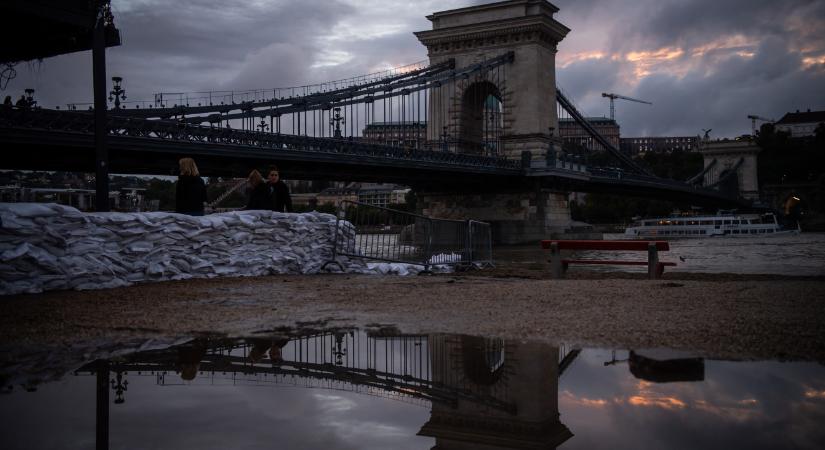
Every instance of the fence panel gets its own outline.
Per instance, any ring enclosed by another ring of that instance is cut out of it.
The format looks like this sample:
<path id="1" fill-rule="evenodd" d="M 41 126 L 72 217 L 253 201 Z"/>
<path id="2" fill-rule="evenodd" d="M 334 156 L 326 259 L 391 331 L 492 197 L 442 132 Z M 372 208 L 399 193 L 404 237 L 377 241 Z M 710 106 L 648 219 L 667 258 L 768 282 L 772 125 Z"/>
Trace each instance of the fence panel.
<path id="1" fill-rule="evenodd" d="M 478 262 L 492 264 L 491 239 L 489 224 L 483 222 L 434 219 L 412 213 L 351 201 L 343 201 L 339 210 L 333 259 L 326 264 L 337 263 L 338 256 L 378 261 L 421 265 L 427 270 L 431 265 L 442 264 L 458 265 Z"/>
<path id="2" fill-rule="evenodd" d="M 492 249 L 492 235 L 490 223 L 469 220 L 469 239 L 468 248 L 470 253 L 469 260 L 474 263 L 480 264 L 484 266 L 493 266 Z"/>

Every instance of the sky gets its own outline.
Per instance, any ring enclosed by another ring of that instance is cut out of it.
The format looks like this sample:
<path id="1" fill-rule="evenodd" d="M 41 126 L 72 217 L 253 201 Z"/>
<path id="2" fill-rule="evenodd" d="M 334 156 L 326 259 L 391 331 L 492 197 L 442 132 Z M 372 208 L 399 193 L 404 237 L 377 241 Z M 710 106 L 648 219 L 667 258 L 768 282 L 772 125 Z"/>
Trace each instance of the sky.
<path id="1" fill-rule="evenodd" d="M 616 115 L 623 136 L 692 136 L 712 127 L 712 137 L 732 137 L 751 132 L 750 114 L 775 119 L 795 110 L 825 110 L 825 0 L 554 0 L 560 9 L 555 18 L 572 30 L 559 45 L 556 57 L 557 83 L 588 116 L 609 116 L 609 103 L 600 93 L 609 92 L 649 101 L 652 105 L 616 100 Z M 426 14 L 485 2 L 469 0 L 301 0 L 111 0 L 116 24 L 121 31 L 123 45 L 107 51 L 107 76 L 123 76 L 128 100 L 151 100 L 154 93 L 285 87 L 341 79 L 426 60 L 426 50 L 411 33 L 432 28 Z M 34 88 L 41 107 L 92 101 L 91 51 L 18 64 L 17 75 L 0 94 L 18 97 L 25 88 Z"/>

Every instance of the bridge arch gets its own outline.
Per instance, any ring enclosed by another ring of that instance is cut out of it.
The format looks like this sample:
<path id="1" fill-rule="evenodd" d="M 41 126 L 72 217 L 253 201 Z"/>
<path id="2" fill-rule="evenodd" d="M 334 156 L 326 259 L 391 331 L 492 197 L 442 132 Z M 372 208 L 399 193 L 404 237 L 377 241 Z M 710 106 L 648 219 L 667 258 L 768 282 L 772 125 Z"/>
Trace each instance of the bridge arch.
<path id="1" fill-rule="evenodd" d="M 500 89 L 495 83 L 487 80 L 481 80 L 470 83 L 462 92 L 459 125 L 459 148 L 463 153 L 478 154 L 492 156 L 498 155 L 503 129 L 503 97 Z"/>

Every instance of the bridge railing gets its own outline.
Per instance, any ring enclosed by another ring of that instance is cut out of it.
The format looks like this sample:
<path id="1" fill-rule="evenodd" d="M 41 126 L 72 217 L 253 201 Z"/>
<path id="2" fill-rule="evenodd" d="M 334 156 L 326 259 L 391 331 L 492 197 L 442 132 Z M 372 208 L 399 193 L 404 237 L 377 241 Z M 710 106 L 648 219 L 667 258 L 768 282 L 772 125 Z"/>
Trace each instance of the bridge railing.
<path id="1" fill-rule="evenodd" d="M 490 225 L 480 221 L 435 219 L 416 214 L 354 201 L 343 201 L 339 208 L 333 257 L 325 266 L 332 264 L 342 265 L 336 259 L 344 257 L 376 262 L 399 263 L 423 266 L 425 271 L 436 265 L 471 266 L 492 265 L 492 243 Z"/>
<path id="2" fill-rule="evenodd" d="M 115 136 L 208 144 L 256 147 L 278 151 L 282 150 L 303 151 L 431 162 L 448 165 L 472 166 L 482 168 L 520 170 L 519 162 L 500 157 L 488 156 L 390 146 L 371 143 L 356 139 L 338 139 L 244 130 L 195 125 L 173 120 L 152 120 L 114 116 L 109 116 L 107 124 L 108 135 Z M 1 107 L 0 112 L 0 128 L 21 128 L 89 134 L 94 132 L 94 113 L 82 111 L 65 111 L 11 107 Z"/>

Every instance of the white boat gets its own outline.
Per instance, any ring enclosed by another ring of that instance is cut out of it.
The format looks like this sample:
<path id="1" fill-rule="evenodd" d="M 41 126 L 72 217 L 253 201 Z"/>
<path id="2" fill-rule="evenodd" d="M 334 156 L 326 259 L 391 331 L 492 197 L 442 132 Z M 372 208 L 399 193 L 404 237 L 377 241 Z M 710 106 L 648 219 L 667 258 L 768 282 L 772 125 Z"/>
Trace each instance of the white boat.
<path id="1" fill-rule="evenodd" d="M 643 219 L 636 221 L 624 231 L 626 236 L 638 238 L 658 238 L 662 239 L 675 238 L 697 238 L 721 236 L 729 237 L 762 236 L 773 236 L 799 233 L 801 229 L 785 229 L 778 222 L 775 214 L 771 213 L 759 214 L 738 214 L 728 211 L 721 211 L 715 215 L 695 216 L 673 216 L 665 218 Z"/>

